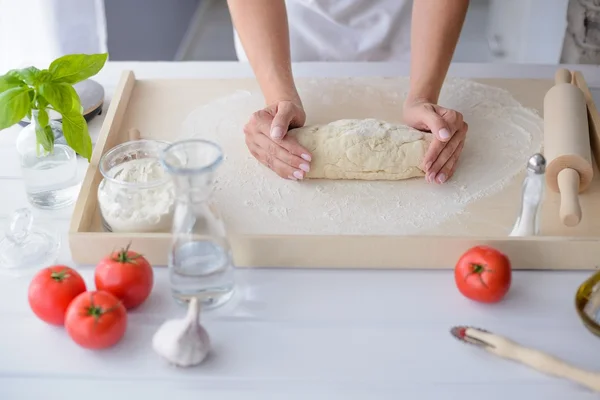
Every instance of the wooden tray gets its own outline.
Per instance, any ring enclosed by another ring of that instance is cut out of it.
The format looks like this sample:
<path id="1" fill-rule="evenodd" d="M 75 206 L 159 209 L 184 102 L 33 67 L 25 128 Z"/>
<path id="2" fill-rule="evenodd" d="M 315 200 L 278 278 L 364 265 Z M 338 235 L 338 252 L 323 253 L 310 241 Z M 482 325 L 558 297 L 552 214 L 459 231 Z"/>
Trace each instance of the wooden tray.
<path id="1" fill-rule="evenodd" d="M 363 268 L 408 268 L 435 269 L 452 268 L 462 253 L 472 246 L 484 244 L 493 246 L 509 255 L 515 269 L 595 269 L 600 259 L 600 175 L 596 169 L 592 187 L 580 197 L 584 215 L 582 222 L 576 228 L 565 228 L 558 219 L 559 195 L 548 191 L 542 208 L 542 237 L 511 237 L 493 234 L 478 226 L 469 226 L 470 235 L 453 236 L 455 222 L 449 221 L 430 234 L 414 236 L 356 235 L 309 235 L 249 234 L 229 232 L 235 264 L 239 267 Z M 95 264 L 105 254 L 130 242 L 135 249 L 143 254 L 155 265 L 166 265 L 171 242 L 170 233 L 138 233 L 132 234 L 110 233 L 103 230 L 97 204 L 97 188 L 102 178 L 98 167 L 101 156 L 112 147 L 128 140 L 128 130 L 133 127 L 138 128 L 144 138 L 166 139 L 188 114 L 199 106 L 240 89 L 259 90 L 254 79 L 194 80 L 137 80 L 132 71 L 124 71 L 107 112 L 72 218 L 69 237 L 71 251 L 74 261 L 80 264 Z M 470 213 L 491 215 L 509 232 L 518 212 L 523 175 L 520 175 L 500 193 L 475 203 L 469 209 Z M 477 81 L 509 90 L 523 105 L 543 111 L 543 96 L 553 84 L 551 80 L 477 79 Z"/>

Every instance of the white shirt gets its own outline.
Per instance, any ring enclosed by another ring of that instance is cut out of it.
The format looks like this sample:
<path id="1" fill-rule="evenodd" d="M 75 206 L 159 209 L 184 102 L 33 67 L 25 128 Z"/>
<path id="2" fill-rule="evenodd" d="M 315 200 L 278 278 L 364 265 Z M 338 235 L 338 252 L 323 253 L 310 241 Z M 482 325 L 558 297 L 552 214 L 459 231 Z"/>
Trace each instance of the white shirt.
<path id="1" fill-rule="evenodd" d="M 291 61 L 408 61 L 410 52 L 410 30 L 412 1 L 408 0 L 286 0 L 290 37 Z M 234 37 L 237 56 L 240 61 L 248 61 L 238 35 L 234 31 Z"/>

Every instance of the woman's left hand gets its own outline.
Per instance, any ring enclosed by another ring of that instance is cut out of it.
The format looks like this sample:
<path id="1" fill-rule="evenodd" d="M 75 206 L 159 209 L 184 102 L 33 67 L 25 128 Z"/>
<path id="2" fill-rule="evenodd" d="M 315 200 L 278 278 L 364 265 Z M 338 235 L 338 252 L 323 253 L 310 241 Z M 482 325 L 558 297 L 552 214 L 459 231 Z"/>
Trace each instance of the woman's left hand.
<path id="1" fill-rule="evenodd" d="M 458 160 L 463 148 L 468 126 L 460 112 L 445 108 L 425 100 L 409 100 L 404 105 L 404 120 L 406 124 L 416 129 L 432 132 L 435 136 L 424 158 L 423 167 L 426 174 L 425 179 L 429 182 L 443 183 L 452 177 L 458 164 Z"/>

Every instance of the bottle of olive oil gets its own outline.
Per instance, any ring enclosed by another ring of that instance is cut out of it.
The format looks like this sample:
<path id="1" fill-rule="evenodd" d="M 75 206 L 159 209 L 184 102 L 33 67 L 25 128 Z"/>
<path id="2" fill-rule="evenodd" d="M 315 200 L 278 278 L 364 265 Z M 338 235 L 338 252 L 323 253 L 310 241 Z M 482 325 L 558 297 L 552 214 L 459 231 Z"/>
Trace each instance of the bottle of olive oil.
<path id="1" fill-rule="evenodd" d="M 577 291 L 575 301 L 577 311 L 585 326 L 594 334 L 600 337 L 600 271 L 597 271 L 581 284 Z"/>

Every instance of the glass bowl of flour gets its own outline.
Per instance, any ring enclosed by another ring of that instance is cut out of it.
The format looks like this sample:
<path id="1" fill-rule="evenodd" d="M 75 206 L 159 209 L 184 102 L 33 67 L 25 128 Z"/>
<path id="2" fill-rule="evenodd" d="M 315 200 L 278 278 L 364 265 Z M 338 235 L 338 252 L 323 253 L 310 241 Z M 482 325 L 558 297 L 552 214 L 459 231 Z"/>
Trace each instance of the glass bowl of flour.
<path id="1" fill-rule="evenodd" d="M 171 143 L 157 140 L 141 139 L 126 142 L 114 147 L 104 154 L 101 158 L 99 168 L 103 178 L 98 188 L 98 200 L 100 212 L 105 230 L 113 232 L 170 232 L 174 208 L 175 191 L 172 179 L 160 162 L 160 153 Z"/>

